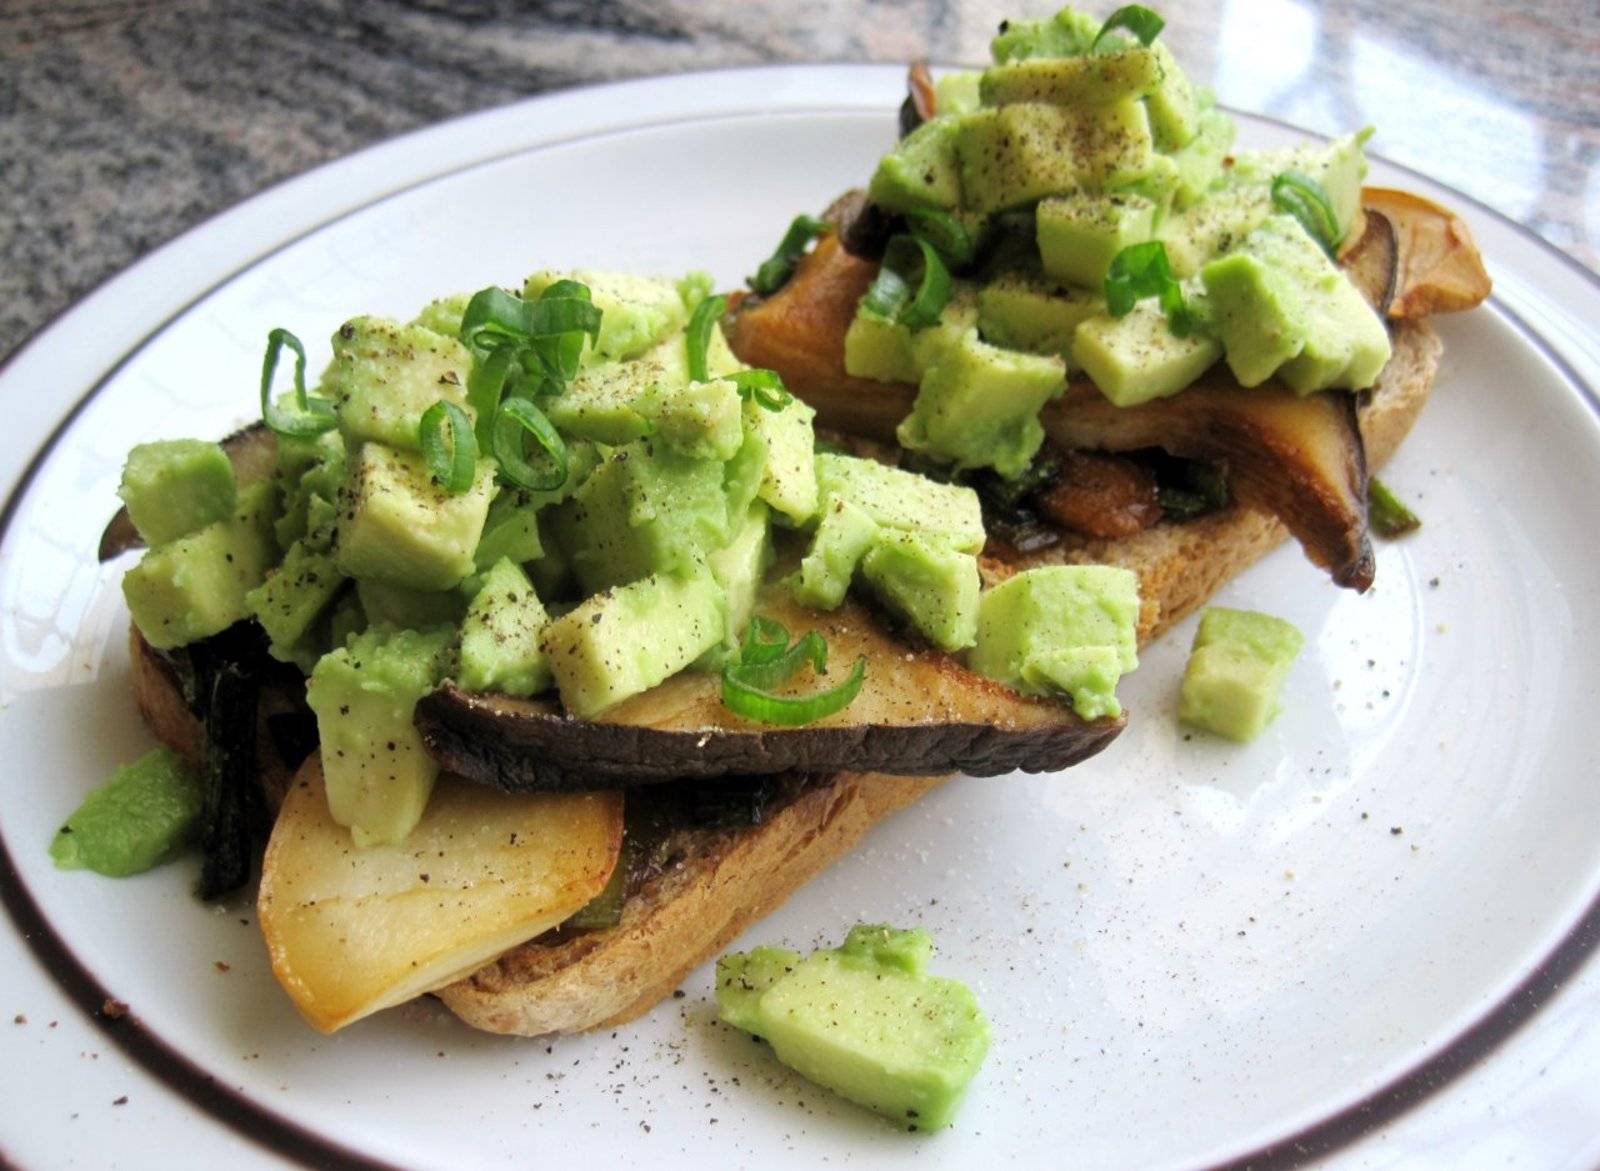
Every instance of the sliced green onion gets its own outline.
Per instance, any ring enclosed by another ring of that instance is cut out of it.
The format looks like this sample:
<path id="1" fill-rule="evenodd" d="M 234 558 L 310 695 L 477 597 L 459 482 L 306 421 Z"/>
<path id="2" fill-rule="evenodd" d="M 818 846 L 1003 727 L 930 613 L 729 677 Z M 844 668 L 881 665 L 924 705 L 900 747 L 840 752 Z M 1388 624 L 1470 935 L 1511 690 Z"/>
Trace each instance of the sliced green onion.
<path id="1" fill-rule="evenodd" d="M 1384 538 L 1393 539 L 1421 528 L 1422 521 L 1393 492 L 1376 477 L 1371 477 L 1368 484 L 1368 517 L 1371 528 Z"/>
<path id="2" fill-rule="evenodd" d="M 864 680 L 866 661 L 864 655 L 856 660 L 848 677 L 837 686 L 826 691 L 803 697 L 779 696 L 743 682 L 733 668 L 725 670 L 722 683 L 722 697 L 724 705 L 741 716 L 764 723 L 785 726 L 800 726 L 815 722 L 848 706 L 859 692 Z"/>
<path id="3" fill-rule="evenodd" d="M 814 216 L 803 214 L 795 217 L 772 255 L 758 266 L 757 272 L 747 279 L 750 287 L 756 292 L 764 295 L 774 293 L 788 281 L 805 249 L 813 239 L 831 230 L 830 225 Z"/>
<path id="4" fill-rule="evenodd" d="M 1295 217 L 1314 240 L 1332 257 L 1335 253 L 1342 237 L 1337 218 L 1327 191 L 1319 182 L 1299 172 L 1287 171 L 1276 176 L 1271 183 L 1271 199 L 1275 206 Z"/>
<path id="5" fill-rule="evenodd" d="M 831 689 L 807 696 L 791 697 L 772 694 L 771 689 L 785 684 L 808 661 L 819 675 L 826 672 L 827 642 L 815 631 L 811 631 L 784 650 L 789 631 L 779 623 L 760 617 L 753 618 L 742 645 L 739 661 L 724 668 L 722 679 L 722 696 L 725 706 L 741 716 L 769 724 L 792 726 L 806 725 L 842 709 L 855 699 L 865 679 L 866 657 L 858 657 L 846 679 Z"/>
<path id="6" fill-rule="evenodd" d="M 533 339 L 551 337 L 570 332 L 580 332 L 594 339 L 598 337 L 602 313 L 586 296 L 565 295 L 529 301 L 492 286 L 474 294 L 463 315 L 460 337 L 471 348 L 484 352 L 496 350 L 509 343 L 523 346 Z M 576 282 L 557 282 L 566 286 Z"/>
<path id="7" fill-rule="evenodd" d="M 762 408 L 771 411 L 780 411 L 793 400 L 793 395 L 787 389 L 781 377 L 774 371 L 766 369 L 753 369 L 735 372 L 727 377 L 737 388 L 741 398 L 754 402 Z"/>
<path id="8" fill-rule="evenodd" d="M 1132 33 L 1142 45 L 1148 46 L 1162 30 L 1165 24 L 1164 19 L 1149 8 L 1139 5 L 1128 5 L 1114 11 L 1103 24 L 1091 45 L 1089 52 L 1094 53 L 1109 34 L 1118 29 L 1124 29 Z"/>
<path id="9" fill-rule="evenodd" d="M 863 298 L 862 304 L 871 313 L 916 330 L 934 324 L 950 299 L 952 288 L 950 275 L 934 246 L 918 236 L 900 235 L 889 240 L 879 272 Z"/>
<path id="10" fill-rule="evenodd" d="M 269 429 L 280 435 L 296 437 L 314 436 L 332 428 L 336 422 L 331 401 L 317 396 L 308 396 L 305 379 L 306 357 L 304 347 L 296 335 L 286 329 L 274 328 L 269 332 L 260 381 L 261 416 Z M 292 405 L 287 408 L 273 400 L 271 391 L 281 350 L 286 346 L 293 351 L 296 359 L 293 378 L 294 394 Z"/>
<path id="11" fill-rule="evenodd" d="M 492 351 L 480 359 L 475 359 L 467 379 L 467 403 L 472 407 L 477 420 L 477 434 L 481 447 L 491 447 L 493 427 L 515 352 L 511 347 L 503 347 Z"/>
<path id="12" fill-rule="evenodd" d="M 696 307 L 686 328 L 686 337 L 688 368 L 690 380 L 703 382 L 708 380 L 708 353 L 712 331 L 726 310 L 727 300 L 725 296 L 715 295 L 702 299 Z"/>
<path id="13" fill-rule="evenodd" d="M 746 665 L 757 665 L 770 662 L 782 656 L 789 642 L 789 631 L 781 622 L 760 615 L 752 616 L 743 638 L 740 653 L 740 663 Z"/>
<path id="14" fill-rule="evenodd" d="M 452 494 L 458 495 L 467 491 L 473 483 L 478 455 L 478 445 L 471 420 L 459 405 L 440 399 L 424 412 L 419 423 L 419 440 L 424 460 L 433 479 Z M 446 426 L 449 432 L 448 442 L 445 435 Z"/>
<path id="15" fill-rule="evenodd" d="M 918 208 L 905 213 L 913 235 L 932 245 L 949 265 L 955 268 L 964 268 L 972 262 L 976 253 L 976 243 L 972 235 L 960 220 L 944 210 Z"/>
<path id="16" fill-rule="evenodd" d="M 512 397 L 500 402 L 492 430 L 492 451 L 503 476 L 517 486 L 535 490 L 551 490 L 562 486 L 568 478 L 568 452 L 564 441 L 542 411 L 528 398 Z M 525 450 L 526 439 L 531 436 L 548 461 L 539 467 L 528 461 Z"/>
<path id="17" fill-rule="evenodd" d="M 1164 245 L 1161 241 L 1148 241 L 1122 249 L 1113 260 L 1105 277 L 1103 289 L 1108 311 L 1114 317 L 1122 317 L 1131 312 L 1139 300 L 1152 296 L 1158 297 L 1172 333 L 1179 337 L 1187 337 L 1194 329 L 1193 316 L 1185 303 L 1181 287 L 1172 273 Z"/>

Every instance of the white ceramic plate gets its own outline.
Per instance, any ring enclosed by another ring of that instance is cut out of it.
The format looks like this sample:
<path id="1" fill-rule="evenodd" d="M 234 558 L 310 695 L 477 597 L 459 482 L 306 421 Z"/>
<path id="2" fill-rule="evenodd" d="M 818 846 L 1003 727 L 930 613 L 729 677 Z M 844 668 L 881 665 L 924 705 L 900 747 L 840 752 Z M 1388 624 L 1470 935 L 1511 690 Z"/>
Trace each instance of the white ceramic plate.
<path id="1" fill-rule="evenodd" d="M 509 1165 L 552 1154 L 600 1165 L 777 1166 L 857 1161 L 960 1167 L 995 1164 L 1151 1167 L 1293 1159 L 1350 1141 L 1489 1049 L 1520 1017 L 1518 989 L 1548 996 L 1593 941 L 1577 932 L 1600 892 L 1600 837 L 1592 795 L 1600 598 L 1591 549 L 1600 483 L 1599 352 L 1582 323 L 1600 316 L 1595 283 L 1502 221 L 1381 164 L 1374 178 L 1431 192 L 1466 211 L 1498 279 L 1493 305 L 1441 325 L 1448 348 L 1433 404 L 1386 477 L 1427 519 L 1420 535 L 1380 549 L 1377 587 L 1364 598 L 1336 590 L 1293 549 L 1282 549 L 1230 586 L 1221 600 L 1284 614 L 1308 635 L 1276 726 L 1247 750 L 1184 735 L 1172 717 L 1190 626 L 1154 646 L 1123 692 L 1134 721 L 1110 751 L 1066 776 L 955 782 L 891 821 L 742 940 L 827 945 L 858 920 L 924 923 L 937 934 L 939 968 L 972 983 L 993 1023 L 994 1048 L 954 1129 L 931 1139 L 899 1132 L 788 1075 L 752 1042 L 714 1022 L 708 969 L 635 1026 L 548 1044 L 476 1035 L 429 1006 L 398 1010 L 326 1039 L 305 1028 L 271 980 L 248 903 L 211 912 L 192 902 L 187 862 L 120 883 L 52 869 L 44 845 L 85 791 L 149 742 L 130 705 L 119 573 L 92 558 L 128 445 L 150 437 L 219 435 L 250 417 L 263 334 L 280 323 L 317 340 L 356 311 L 406 316 L 435 294 L 513 280 L 542 264 L 712 273 L 734 286 L 770 248 L 789 217 L 860 181 L 892 139 L 899 70 L 821 67 L 731 72 L 576 91 L 453 122 L 367 151 L 266 193 L 151 256 L 55 323 L 0 372 L 0 483 L 19 484 L 0 520 L 0 829 L 13 943 L 0 954 L 8 1058 L 0 1064 L 0 1145 L 23 1166 L 197 1164 L 355 1161 L 425 1167 Z M 110 994 L 132 1008 L 121 1022 L 84 1012 Z M 1247 141 L 1283 142 L 1284 128 L 1245 119 Z"/>

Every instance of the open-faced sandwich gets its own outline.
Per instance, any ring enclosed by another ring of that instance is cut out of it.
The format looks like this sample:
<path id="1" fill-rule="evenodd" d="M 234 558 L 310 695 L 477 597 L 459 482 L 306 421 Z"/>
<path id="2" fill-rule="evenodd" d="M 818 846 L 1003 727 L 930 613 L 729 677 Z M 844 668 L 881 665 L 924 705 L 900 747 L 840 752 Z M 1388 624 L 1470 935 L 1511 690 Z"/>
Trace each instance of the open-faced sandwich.
<path id="1" fill-rule="evenodd" d="M 574 1031 L 633 1018 L 882 819 L 950 775 L 1060 770 L 1102 749 L 1123 726 L 1114 687 L 1150 639 L 1291 531 L 1342 585 L 1367 584 L 1366 467 L 1398 443 L 1428 393 L 1439 351 L 1423 315 L 1479 301 L 1487 284 L 1461 223 L 1399 192 L 1363 191 L 1360 137 L 1278 153 L 1232 153 L 1232 123 L 1191 88 L 1146 21 L 1099 23 L 1068 13 L 1001 33 L 992 70 L 933 81 L 916 70 L 903 139 L 860 193 L 796 227 L 744 297 L 711 296 L 709 282 L 542 270 L 521 287 L 441 299 L 408 322 L 356 317 L 337 331 L 321 382 L 308 390 L 299 340 L 274 330 L 261 377 L 262 422 L 219 444 L 176 440 L 135 449 L 102 556 L 149 546 L 126 576 L 137 703 L 169 753 L 117 782 L 159 796 L 138 820 L 144 859 L 197 832 L 208 897 L 244 887 L 262 837 L 259 917 L 276 975 L 311 1024 L 327 1031 L 426 992 L 479 1028 L 526 1034 Z M 94 825 L 113 801 L 80 819 L 58 857 L 95 865 Z"/>
<path id="2" fill-rule="evenodd" d="M 1364 132 L 1285 150 L 1234 150 L 1234 121 L 1192 85 L 1159 38 L 1160 18 L 1134 7 L 1103 23 L 1067 8 L 1048 21 L 1007 23 L 993 43 L 993 67 L 933 78 L 914 67 L 897 146 L 880 161 L 866 190 L 846 193 L 819 219 L 801 217 L 728 319 L 729 340 L 742 359 L 778 371 L 792 391 L 817 409 L 819 427 L 878 443 L 879 455 L 977 489 L 984 503 L 986 581 L 1040 564 L 1103 563 L 1130 567 L 1141 577 L 1141 637 L 1165 630 L 1290 532 L 1337 584 L 1363 590 L 1372 580 L 1367 478 L 1408 432 L 1431 390 L 1441 349 L 1426 317 L 1476 306 L 1490 285 L 1465 224 L 1443 208 L 1405 192 L 1365 187 Z"/>

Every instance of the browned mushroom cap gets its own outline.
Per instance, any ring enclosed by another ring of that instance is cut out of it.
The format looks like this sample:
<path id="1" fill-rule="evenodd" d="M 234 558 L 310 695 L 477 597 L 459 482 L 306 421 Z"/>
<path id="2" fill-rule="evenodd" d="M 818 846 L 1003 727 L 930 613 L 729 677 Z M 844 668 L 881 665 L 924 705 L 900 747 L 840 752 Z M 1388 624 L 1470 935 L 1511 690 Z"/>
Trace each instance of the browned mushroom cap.
<path id="1" fill-rule="evenodd" d="M 1436 313 L 1460 311 L 1477 306 L 1490 294 L 1492 283 L 1466 222 L 1454 213 L 1425 198 L 1400 190 L 1366 187 L 1362 196 L 1364 206 L 1383 215 L 1392 224 L 1397 243 L 1398 265 L 1393 298 L 1386 308 L 1389 318 L 1415 320 Z"/>
<path id="2" fill-rule="evenodd" d="M 970 671 L 947 654 L 913 647 L 893 635 L 883 620 L 853 600 L 826 614 L 798 607 L 780 584 L 767 587 L 756 611 L 786 624 L 796 633 L 816 628 L 828 641 L 830 677 L 848 669 L 858 655 L 868 660 L 863 690 L 847 708 L 802 728 L 778 728 L 743 719 L 722 705 L 717 675 L 686 671 L 588 721 L 568 718 L 553 699 L 515 699 L 446 687 L 420 701 L 415 719 L 429 750 L 446 769 L 511 791 L 602 789 L 694 778 L 800 772 L 873 771 L 912 775 L 964 772 L 976 775 L 1063 769 L 1100 751 L 1122 730 L 1123 718 L 1084 721 L 1062 700 L 1027 697 Z M 795 686 L 801 693 L 820 684 L 806 678 Z"/>
<path id="3" fill-rule="evenodd" d="M 233 465 L 236 481 L 242 485 L 258 482 L 272 473 L 276 464 L 277 448 L 276 437 L 264 424 L 258 422 L 230 435 L 220 443 Z M 98 550 L 98 561 L 105 562 L 130 549 L 142 548 L 145 544 L 124 507 L 116 513 L 103 531 Z"/>

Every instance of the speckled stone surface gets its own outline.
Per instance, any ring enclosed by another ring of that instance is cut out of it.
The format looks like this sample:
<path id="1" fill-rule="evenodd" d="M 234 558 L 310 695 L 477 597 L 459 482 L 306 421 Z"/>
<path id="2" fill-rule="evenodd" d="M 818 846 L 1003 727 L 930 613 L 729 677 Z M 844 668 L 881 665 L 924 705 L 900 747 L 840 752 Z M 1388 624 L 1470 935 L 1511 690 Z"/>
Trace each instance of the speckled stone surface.
<path id="1" fill-rule="evenodd" d="M 1042 15 L 1051 5 L 1017 0 L 894 0 L 866 5 L 755 0 L 556 0 L 528 5 L 505 0 L 288 0 L 270 4 L 188 0 L 7 0 L 0 13 L 0 356 L 104 279 L 180 232 L 281 179 L 381 139 L 457 114 L 584 82 L 770 61 L 980 61 L 1002 15 Z M 1551 0 L 1535 9 L 1481 0 L 1352 0 L 1328 5 L 1283 0 L 1198 0 L 1166 7 L 1169 41 L 1196 79 L 1212 83 L 1224 103 L 1329 132 L 1376 123 L 1375 150 L 1460 188 L 1528 226 L 1589 265 L 1600 268 L 1600 11 L 1593 0 Z"/>

